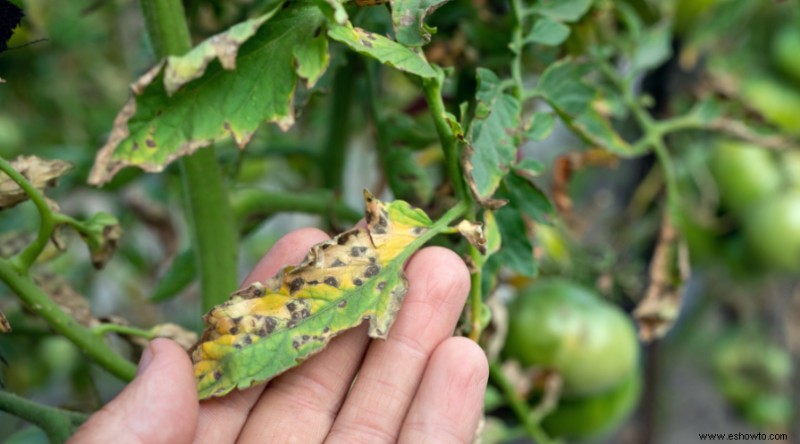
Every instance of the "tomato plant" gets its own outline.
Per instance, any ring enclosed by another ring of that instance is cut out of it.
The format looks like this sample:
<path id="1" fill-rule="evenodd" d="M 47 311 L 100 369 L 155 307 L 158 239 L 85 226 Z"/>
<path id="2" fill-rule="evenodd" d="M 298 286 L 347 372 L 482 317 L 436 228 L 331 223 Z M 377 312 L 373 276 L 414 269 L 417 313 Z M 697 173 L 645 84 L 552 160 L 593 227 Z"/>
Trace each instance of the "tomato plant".
<path id="1" fill-rule="evenodd" d="M 0 438 L 16 442 L 39 439 L 62 442 L 136 376 L 135 362 L 153 338 L 170 337 L 191 355 L 199 398 L 212 398 L 264 383 L 326 348 L 335 336 L 365 323 L 375 341 L 389 337 L 408 288 L 404 265 L 425 244 L 453 250 L 470 270 L 470 292 L 455 332 L 481 345 L 491 366 L 483 436 L 486 442 L 526 439 L 541 443 L 606 437 L 644 442 L 681 441 L 680 430 L 709 432 L 698 419 L 681 416 L 677 392 L 723 419 L 726 426 L 795 434 L 796 398 L 781 397 L 798 356 L 800 245 L 800 6 L 790 2 L 655 0 L 352 1 L 346 0 L 110 0 L 52 4 L 38 0 L 0 0 L 0 355 L 7 364 L 0 371 Z M 279 237 L 300 226 L 318 226 L 334 239 L 312 246 L 302 264 L 280 268 L 273 279 L 237 286 Z"/>

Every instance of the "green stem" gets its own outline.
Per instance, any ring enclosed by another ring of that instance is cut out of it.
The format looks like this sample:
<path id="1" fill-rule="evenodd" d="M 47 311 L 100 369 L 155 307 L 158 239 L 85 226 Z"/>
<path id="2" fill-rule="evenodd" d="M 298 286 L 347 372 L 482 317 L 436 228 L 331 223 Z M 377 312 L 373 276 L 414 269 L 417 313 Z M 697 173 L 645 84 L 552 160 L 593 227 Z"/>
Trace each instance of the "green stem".
<path id="1" fill-rule="evenodd" d="M 471 322 L 469 337 L 474 341 L 478 342 L 481 336 L 482 330 L 481 314 L 482 308 L 482 268 L 476 268 L 471 274 L 470 278 L 471 284 L 470 292 Z M 478 264 L 481 259 L 479 250 L 470 244 L 469 249 L 469 254 L 473 264 Z"/>
<path id="2" fill-rule="evenodd" d="M 351 105 L 353 101 L 356 69 L 356 59 L 348 56 L 346 64 L 340 67 L 336 72 L 333 80 L 328 132 L 324 151 L 321 156 L 321 169 L 323 173 L 324 186 L 338 194 L 342 189 L 342 181 L 348 141 Z"/>
<path id="3" fill-rule="evenodd" d="M 467 212 L 469 206 L 468 202 L 460 201 L 444 214 L 423 234 L 411 242 L 407 248 L 405 248 L 403 252 L 397 256 L 397 262 L 404 263 L 413 254 L 426 243 L 438 234 L 441 234 L 449 229 L 448 225 L 458 218 L 462 216 Z"/>
<path id="4" fill-rule="evenodd" d="M 46 434 L 51 442 L 60 443 L 67 441 L 79 426 L 88 419 L 87 415 L 81 413 L 68 411 L 38 404 L 8 392 L 0 390 L 0 410 L 7 412 L 34 424 L 41 428 Z"/>
<path id="5" fill-rule="evenodd" d="M 129 361 L 116 354 L 102 339 L 97 337 L 91 330 L 81 325 L 77 321 L 67 314 L 38 287 L 27 274 L 15 269 L 8 260 L 0 260 L 0 280 L 4 281 L 33 312 L 44 319 L 56 331 L 74 343 L 88 356 L 99 365 L 121 379 L 129 381 L 135 377 L 136 367 Z"/>
<path id="6" fill-rule="evenodd" d="M 187 218 L 193 234 L 197 261 L 200 273 L 202 308 L 204 312 L 227 300 L 228 293 L 237 287 L 237 238 L 235 224 L 225 190 L 222 173 L 218 165 L 213 147 L 206 147 L 189 156 L 182 158 L 180 163 L 187 209 Z M 159 57 L 184 54 L 191 49 L 191 39 L 181 0 L 140 0 L 150 38 Z"/>
<path id="7" fill-rule="evenodd" d="M 103 336 L 109 333 L 116 333 L 129 336 L 141 337 L 149 340 L 153 338 L 154 336 L 153 332 L 139 328 L 116 324 L 109 323 L 105 323 L 96 326 L 91 329 L 93 333 L 99 336 Z"/>
<path id="8" fill-rule="evenodd" d="M 37 235 L 33 242 L 30 244 L 16 256 L 10 259 L 10 264 L 20 273 L 25 274 L 36 260 L 45 248 L 51 237 L 55 226 L 52 211 L 48 205 L 42 193 L 37 189 L 5 159 L 0 156 L 0 170 L 7 175 L 27 194 L 38 210 L 40 217 L 40 223 Z"/>
<path id="9" fill-rule="evenodd" d="M 299 212 L 323 215 L 332 215 L 341 221 L 355 222 L 364 217 L 362 213 L 353 209 L 348 205 L 336 200 L 333 192 L 320 192 L 301 194 L 271 191 L 258 188 L 248 188 L 234 190 L 231 195 L 231 205 L 237 220 L 244 223 L 248 217 L 257 214 L 269 214 L 281 212 Z"/>
<path id="10" fill-rule="evenodd" d="M 515 96 L 522 99 L 524 92 L 521 64 L 522 62 L 522 54 L 524 45 L 523 40 L 523 35 L 522 31 L 525 14 L 524 6 L 522 0 L 510 0 L 516 23 L 512 30 L 512 34 L 510 46 L 514 56 L 511 63 L 511 73 L 515 88 Z"/>
<path id="11" fill-rule="evenodd" d="M 467 191 L 460 165 L 460 155 L 456 138 L 451 127 L 446 120 L 446 112 L 442 97 L 442 86 L 444 79 L 442 75 L 429 79 L 423 79 L 423 88 L 430 112 L 434 120 L 435 127 L 441 143 L 447 166 L 448 174 L 453 185 L 456 197 L 459 202 L 470 202 L 471 198 Z"/>
<path id="12" fill-rule="evenodd" d="M 495 361 L 490 364 L 490 378 L 495 385 L 502 391 L 510 407 L 531 438 L 532 438 L 539 444 L 547 444 L 553 442 L 534 420 L 532 412 L 526 401 L 519 396 L 511 383 L 505 376 L 500 365 Z"/>

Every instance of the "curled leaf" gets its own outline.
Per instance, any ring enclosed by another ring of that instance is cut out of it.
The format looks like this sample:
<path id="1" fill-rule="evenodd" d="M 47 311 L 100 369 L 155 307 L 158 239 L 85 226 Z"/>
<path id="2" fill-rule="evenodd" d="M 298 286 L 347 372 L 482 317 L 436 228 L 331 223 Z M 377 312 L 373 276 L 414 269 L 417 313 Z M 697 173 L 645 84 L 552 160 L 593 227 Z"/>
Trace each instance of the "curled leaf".
<path id="1" fill-rule="evenodd" d="M 44 159 L 34 156 L 20 156 L 10 162 L 11 166 L 23 176 L 37 189 L 41 191 L 49 187 L 55 186 L 57 179 L 69 171 L 74 166 L 70 163 L 62 160 L 52 160 Z M 28 195 L 21 189 L 17 183 L 4 173 L 0 172 L 0 210 L 10 208 L 28 199 Z"/>
<path id="2" fill-rule="evenodd" d="M 650 266 L 650 282 L 644 298 L 634 311 L 634 315 L 639 325 L 640 337 L 643 341 L 648 342 L 661 338 L 671 329 L 679 315 L 682 303 L 683 284 L 689 277 L 690 271 L 688 253 L 688 247 L 675 228 L 669 215 L 665 213 L 661 228 L 659 239 Z"/>
<path id="3" fill-rule="evenodd" d="M 423 21 L 425 17 L 431 14 L 449 0 L 392 0 L 392 22 L 398 42 L 404 45 L 414 47 L 426 45 L 430 40 L 431 34 Z"/>
<path id="4" fill-rule="evenodd" d="M 486 247 L 487 241 L 486 236 L 484 235 L 482 223 L 477 222 L 473 222 L 466 220 L 462 220 L 456 227 L 460 234 L 466 238 L 468 242 L 476 248 L 483 255 L 485 255 L 487 251 Z"/>
<path id="5" fill-rule="evenodd" d="M 404 261 L 425 241 L 422 237 L 433 224 L 426 214 L 402 201 L 384 204 L 365 191 L 367 227 L 352 229 L 313 247 L 301 264 L 284 268 L 277 276 L 264 282 L 258 282 L 233 294 L 230 300 L 213 309 L 204 317 L 207 327 L 192 354 L 200 399 L 223 395 L 235 388 L 242 389 L 268 380 L 322 350 L 333 337 L 368 320 L 370 337 L 386 338 L 407 290 L 407 283 L 402 270 Z"/>

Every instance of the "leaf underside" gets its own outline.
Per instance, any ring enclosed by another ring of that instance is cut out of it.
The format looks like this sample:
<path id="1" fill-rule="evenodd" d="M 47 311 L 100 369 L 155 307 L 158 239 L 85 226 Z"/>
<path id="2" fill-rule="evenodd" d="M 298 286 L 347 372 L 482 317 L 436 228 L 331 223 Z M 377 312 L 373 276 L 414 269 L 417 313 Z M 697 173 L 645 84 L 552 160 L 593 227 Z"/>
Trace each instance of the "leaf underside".
<path id="1" fill-rule="evenodd" d="M 233 27 L 227 32 L 211 38 L 183 56 L 170 58 L 149 71 L 132 85 L 132 96 L 117 116 L 109 140 L 98 154 L 88 182 L 97 185 L 105 183 L 124 167 L 137 166 L 147 171 L 158 172 L 172 161 L 229 136 L 243 149 L 260 124 L 273 121 L 285 130 L 294 124 L 293 100 L 298 78 L 305 78 L 312 86 L 326 70 L 329 61 L 324 14 L 313 4 L 297 2 L 275 13 L 271 12 Z M 261 26 L 269 18 L 269 24 Z M 212 63 L 217 58 L 221 63 Z"/>
<path id="2" fill-rule="evenodd" d="M 301 264 L 284 268 L 277 276 L 234 293 L 229 301 L 216 307 L 204 317 L 207 327 L 192 356 L 200 399 L 224 395 L 235 388 L 242 389 L 264 382 L 294 366 L 323 349 L 333 337 L 368 320 L 370 337 L 386 338 L 407 290 L 407 284 L 402 268 L 410 252 L 420 246 L 419 239 L 433 224 L 425 213 L 401 201 L 384 204 L 365 191 L 367 227 L 352 229 L 313 247 Z"/>

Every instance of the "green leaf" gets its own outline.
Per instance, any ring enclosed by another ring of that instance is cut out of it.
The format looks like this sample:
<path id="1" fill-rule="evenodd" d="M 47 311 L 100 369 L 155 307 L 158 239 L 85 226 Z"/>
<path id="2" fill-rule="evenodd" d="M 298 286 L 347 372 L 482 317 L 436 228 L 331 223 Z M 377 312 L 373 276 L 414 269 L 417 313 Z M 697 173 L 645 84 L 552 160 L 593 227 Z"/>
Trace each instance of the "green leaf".
<path id="1" fill-rule="evenodd" d="M 610 122 L 591 107 L 589 107 L 572 121 L 572 126 L 578 129 L 584 141 L 591 145 L 622 155 L 629 155 L 631 151 L 631 147 L 629 143 L 623 139 L 613 128 Z"/>
<path id="2" fill-rule="evenodd" d="M 477 73 L 478 81 L 477 102 L 475 115 L 470 125 L 465 170 L 470 188 L 477 199 L 483 203 L 490 199 L 515 160 L 519 142 L 520 113 L 521 109 L 519 100 L 512 95 L 504 92 L 497 76 L 490 70 L 479 68 Z"/>
<path id="3" fill-rule="evenodd" d="M 436 76 L 436 71 L 430 66 L 422 53 L 418 50 L 406 47 L 383 36 L 347 24 L 346 26 L 332 25 L 327 35 L 332 39 L 343 43 L 360 54 L 369 56 L 390 67 L 424 78 L 432 78 Z"/>
<path id="4" fill-rule="evenodd" d="M 532 31 L 523 39 L 524 43 L 536 43 L 549 46 L 557 46 L 564 42 L 570 34 L 570 28 L 564 24 L 542 17 L 535 22 Z"/>
<path id="5" fill-rule="evenodd" d="M 485 241 L 484 250 L 485 248 L 485 253 L 481 254 L 475 264 L 475 267 L 479 269 L 483 268 L 488 259 L 499 251 L 502 245 L 502 237 L 499 226 L 492 210 L 485 210 L 483 216 L 483 233 Z"/>
<path id="6" fill-rule="evenodd" d="M 540 0 L 533 9 L 534 12 L 545 16 L 553 20 L 569 22 L 574 22 L 578 20 L 586 14 L 592 6 L 593 0 Z"/>
<path id="7" fill-rule="evenodd" d="M 157 172 L 176 159 L 231 135 L 242 149 L 262 122 L 276 122 L 283 130 L 294 124 L 293 100 L 298 77 L 305 77 L 311 85 L 317 81 L 327 67 L 329 58 L 324 30 L 325 18 L 316 6 L 303 4 L 294 4 L 274 14 L 268 26 L 261 26 L 239 48 L 234 71 L 217 64 L 180 62 L 186 57 L 194 61 L 197 56 L 195 52 L 167 61 L 167 66 L 193 66 L 181 74 L 182 79 L 193 79 L 170 96 L 164 82 L 168 74 L 163 71 L 164 64 L 158 65 L 132 85 L 133 96 L 117 116 L 109 140 L 98 154 L 88 182 L 99 185 L 109 180 L 124 166 L 137 166 L 149 172 Z M 241 41 L 250 29 L 241 28 L 236 31 L 237 41 Z M 198 46 L 205 51 L 214 46 L 206 42 Z M 181 82 L 172 83 L 174 89 Z"/>
<path id="8" fill-rule="evenodd" d="M 439 7 L 449 0 L 392 0 L 392 21 L 397 41 L 405 46 L 416 47 L 423 46 L 429 42 L 431 36 L 423 22 L 424 18 L 432 13 Z"/>
<path id="9" fill-rule="evenodd" d="M 349 18 L 342 2 L 338 0 L 314 0 L 318 7 L 321 9 L 328 19 L 340 25 L 343 25 L 347 23 Z"/>
<path id="10" fill-rule="evenodd" d="M 632 66 L 631 73 L 637 73 L 649 70 L 659 66 L 669 59 L 672 53 L 672 31 L 669 23 L 663 23 L 645 31 L 637 42 L 631 62 Z"/>
<path id="11" fill-rule="evenodd" d="M 568 59 L 564 59 L 551 64 L 544 72 L 536 87 L 535 92 L 540 95 L 558 110 L 560 114 L 566 114 L 570 116 L 578 115 L 586 109 L 595 95 L 595 90 L 583 81 L 583 77 L 591 67 L 586 64 L 580 64 Z"/>
<path id="12" fill-rule="evenodd" d="M 534 141 L 541 141 L 547 138 L 551 134 L 554 127 L 555 120 L 553 114 L 549 112 L 538 112 L 533 114 L 531 120 L 525 133 L 525 137 Z"/>
<path id="13" fill-rule="evenodd" d="M 545 166 L 540 162 L 534 159 L 527 158 L 522 160 L 513 166 L 514 171 L 517 171 L 520 175 L 536 176 L 540 174 L 545 170 Z"/>
<path id="14" fill-rule="evenodd" d="M 501 236 L 504 241 L 499 251 L 490 258 L 490 268 L 494 268 L 500 265 L 504 265 L 525 276 L 535 277 L 537 273 L 537 266 L 533 254 L 533 245 L 528 237 L 525 224 L 518 210 L 511 205 L 507 205 L 494 212 Z"/>
<path id="15" fill-rule="evenodd" d="M 216 307 L 205 316 L 207 327 L 192 356 L 200 399 L 223 395 L 236 388 L 243 389 L 268 380 L 322 350 L 333 337 L 369 319 L 369 336 L 386 339 L 408 287 L 403 271 L 404 263 L 424 242 L 446 226 L 450 220 L 444 219 L 434 224 L 426 214 L 402 201 L 384 204 L 365 191 L 367 226 L 353 229 L 313 247 L 302 264 L 285 267 L 276 277 L 234 293 L 229 301 Z"/>
<path id="16" fill-rule="evenodd" d="M 505 179 L 506 188 L 509 194 L 509 205 L 525 214 L 537 222 L 545 223 L 549 224 L 554 213 L 554 209 L 548 197 L 536 186 L 530 181 L 513 170 Z"/>
<path id="17" fill-rule="evenodd" d="M 150 302 L 158 303 L 172 299 L 194 281 L 197 275 L 196 267 L 195 252 L 191 249 L 187 249 L 176 256 L 173 260 L 169 268 L 159 280 L 150 297 Z"/>

